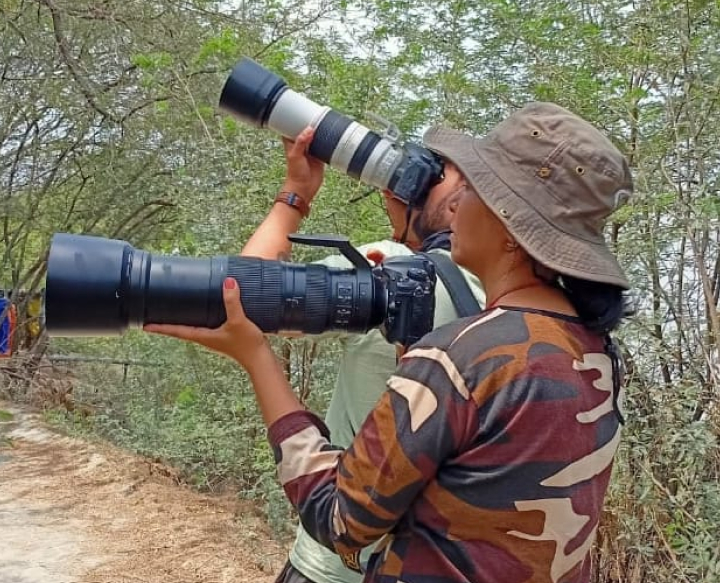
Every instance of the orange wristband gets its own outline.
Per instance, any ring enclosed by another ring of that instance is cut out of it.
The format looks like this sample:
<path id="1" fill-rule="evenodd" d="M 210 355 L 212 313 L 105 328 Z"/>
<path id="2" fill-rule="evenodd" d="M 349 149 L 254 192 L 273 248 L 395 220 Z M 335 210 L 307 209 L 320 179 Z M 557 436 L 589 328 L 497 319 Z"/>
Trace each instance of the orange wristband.
<path id="1" fill-rule="evenodd" d="M 310 212 L 310 205 L 300 196 L 295 192 L 280 191 L 275 198 L 274 203 L 281 202 L 298 210 L 304 218 L 308 216 Z"/>

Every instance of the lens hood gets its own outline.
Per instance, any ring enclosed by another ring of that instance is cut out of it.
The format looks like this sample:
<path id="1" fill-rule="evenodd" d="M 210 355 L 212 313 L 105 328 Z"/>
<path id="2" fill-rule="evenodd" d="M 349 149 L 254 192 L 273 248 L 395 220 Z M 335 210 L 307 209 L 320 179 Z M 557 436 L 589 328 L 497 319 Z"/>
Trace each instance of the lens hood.
<path id="1" fill-rule="evenodd" d="M 235 66 L 225 84 L 221 94 L 219 102 L 220 108 L 236 116 L 246 123 L 258 127 L 264 127 L 273 108 L 275 103 L 286 87 L 285 81 L 277 75 L 266 69 L 251 59 L 243 58 Z"/>

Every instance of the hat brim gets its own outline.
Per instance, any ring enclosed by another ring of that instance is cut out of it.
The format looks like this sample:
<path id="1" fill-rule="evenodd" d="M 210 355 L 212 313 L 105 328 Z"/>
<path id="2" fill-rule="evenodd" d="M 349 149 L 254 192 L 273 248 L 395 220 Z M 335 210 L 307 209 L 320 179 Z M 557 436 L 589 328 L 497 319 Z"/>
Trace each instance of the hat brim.
<path id="1" fill-rule="evenodd" d="M 542 214 L 542 196 L 548 196 L 548 202 L 552 201 L 552 194 L 529 177 L 515 175 L 511 178 L 515 188 L 509 186 L 510 181 L 495 170 L 489 158 L 504 155 L 488 138 L 477 139 L 447 128 L 433 128 L 424 135 L 425 146 L 456 165 L 481 199 L 493 212 L 530 256 L 554 271 L 581 279 L 616 285 L 624 289 L 630 289 L 630 284 L 618 262 L 603 237 L 593 240 L 578 237 L 562 230 Z M 531 195 L 535 198 L 532 203 L 525 198 Z M 508 167 L 513 164 L 508 160 L 502 165 Z"/>

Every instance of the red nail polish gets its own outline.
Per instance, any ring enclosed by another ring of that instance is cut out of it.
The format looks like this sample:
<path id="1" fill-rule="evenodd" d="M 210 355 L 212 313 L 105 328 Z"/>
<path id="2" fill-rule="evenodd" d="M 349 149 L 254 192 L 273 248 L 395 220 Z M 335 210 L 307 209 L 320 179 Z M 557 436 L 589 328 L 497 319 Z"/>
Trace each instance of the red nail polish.
<path id="1" fill-rule="evenodd" d="M 230 290 L 230 289 L 234 289 L 236 287 L 237 283 L 234 278 L 226 278 L 224 281 L 224 288 Z"/>

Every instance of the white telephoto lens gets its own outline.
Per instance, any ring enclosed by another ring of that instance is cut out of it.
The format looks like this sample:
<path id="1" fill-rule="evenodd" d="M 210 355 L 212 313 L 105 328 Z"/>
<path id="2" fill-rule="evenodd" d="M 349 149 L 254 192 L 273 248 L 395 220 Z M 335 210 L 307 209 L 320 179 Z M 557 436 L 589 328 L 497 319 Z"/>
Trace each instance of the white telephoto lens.
<path id="1" fill-rule="evenodd" d="M 393 174 L 403 158 L 403 151 L 396 146 L 393 142 L 383 138 L 375 147 L 364 166 L 360 176 L 360 180 L 365 183 L 383 190 L 387 189 Z"/>
<path id="2" fill-rule="evenodd" d="M 342 135 L 333 153 L 330 161 L 330 165 L 335 168 L 347 173 L 351 160 L 360 146 L 363 140 L 370 130 L 364 126 L 356 122 L 352 122 Z"/>
<path id="3" fill-rule="evenodd" d="M 292 90 L 286 89 L 282 94 L 275 105 L 268 119 L 267 126 L 271 129 L 285 137 L 293 140 L 308 126 L 316 127 L 331 108 L 321 106 Z"/>

